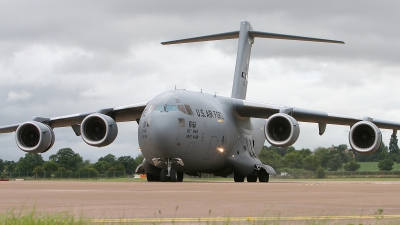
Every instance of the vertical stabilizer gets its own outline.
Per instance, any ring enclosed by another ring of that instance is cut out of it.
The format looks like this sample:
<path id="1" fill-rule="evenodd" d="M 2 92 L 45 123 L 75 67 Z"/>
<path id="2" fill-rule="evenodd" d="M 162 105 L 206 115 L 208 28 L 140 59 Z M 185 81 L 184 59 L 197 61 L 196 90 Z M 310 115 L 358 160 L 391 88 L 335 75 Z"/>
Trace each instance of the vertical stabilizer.
<path id="1" fill-rule="evenodd" d="M 253 29 L 251 25 L 248 21 L 242 21 L 240 26 L 238 48 L 234 76 L 234 78 L 231 97 L 239 99 L 245 99 L 247 90 L 249 64 L 252 44 L 254 43 L 254 38 L 249 35 L 249 31 Z"/>
<path id="2" fill-rule="evenodd" d="M 285 40 L 291 40 L 329 43 L 344 44 L 344 42 L 340 41 L 308 37 L 298 36 L 265 32 L 257 31 L 253 31 L 251 24 L 247 21 L 243 20 L 240 24 L 240 31 L 235 31 L 229 32 L 196 37 L 163 42 L 161 44 L 165 45 L 198 42 L 220 40 L 239 38 L 237 56 L 231 97 L 239 99 L 245 99 L 246 97 L 248 81 L 248 74 L 251 49 L 255 37 L 260 38 L 280 39 Z"/>

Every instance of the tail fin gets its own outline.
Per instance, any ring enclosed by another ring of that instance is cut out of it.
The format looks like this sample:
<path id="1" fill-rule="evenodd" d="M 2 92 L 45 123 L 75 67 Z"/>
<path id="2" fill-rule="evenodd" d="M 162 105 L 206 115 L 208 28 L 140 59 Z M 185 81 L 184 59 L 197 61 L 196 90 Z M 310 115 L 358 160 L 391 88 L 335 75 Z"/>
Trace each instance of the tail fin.
<path id="1" fill-rule="evenodd" d="M 255 37 L 276 39 L 295 40 L 301 41 L 322 42 L 328 43 L 345 44 L 341 41 L 306 37 L 289 35 L 272 33 L 256 31 L 253 31 L 251 24 L 247 21 L 242 21 L 241 23 L 240 30 L 231 32 L 209 35 L 177 40 L 172 41 L 162 42 L 163 45 L 197 42 L 230 39 L 239 38 L 238 48 L 236 62 L 233 85 L 231 98 L 245 99 L 246 97 L 248 78 L 248 73 L 251 50 L 252 45 Z"/>

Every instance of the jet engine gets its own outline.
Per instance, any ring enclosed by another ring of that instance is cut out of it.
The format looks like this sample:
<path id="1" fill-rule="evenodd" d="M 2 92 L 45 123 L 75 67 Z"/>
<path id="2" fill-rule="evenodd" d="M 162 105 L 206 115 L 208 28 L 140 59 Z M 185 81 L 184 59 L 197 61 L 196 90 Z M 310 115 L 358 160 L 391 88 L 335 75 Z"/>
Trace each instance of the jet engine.
<path id="1" fill-rule="evenodd" d="M 47 125 L 39 122 L 33 121 L 29 121 L 24 123 L 23 123 L 17 128 L 16 133 L 16 143 L 19 148 L 24 151 L 30 153 L 42 153 L 48 151 L 53 145 L 55 140 L 55 136 L 53 130 Z"/>
<path id="2" fill-rule="evenodd" d="M 377 126 L 371 122 L 367 121 L 360 121 L 353 125 L 350 130 L 349 135 L 349 139 L 350 145 L 355 152 L 366 155 L 375 153 L 379 148 L 381 144 L 382 140 L 382 136 L 381 132 Z"/>
<path id="3" fill-rule="evenodd" d="M 103 147 L 108 145 L 112 143 L 115 139 L 118 133 L 118 128 L 116 122 L 110 117 L 106 115 L 98 113 L 94 113 L 86 117 L 82 122 L 80 127 L 81 131 L 81 135 L 85 143 L 92 146 L 99 147 Z"/>
<path id="4" fill-rule="evenodd" d="M 271 145 L 281 147 L 286 147 L 290 146 L 296 142 L 298 138 L 300 133 L 300 129 L 299 125 L 295 119 L 291 116 L 284 113 L 278 113 L 269 117 L 264 127 L 264 133 L 267 140 Z"/>

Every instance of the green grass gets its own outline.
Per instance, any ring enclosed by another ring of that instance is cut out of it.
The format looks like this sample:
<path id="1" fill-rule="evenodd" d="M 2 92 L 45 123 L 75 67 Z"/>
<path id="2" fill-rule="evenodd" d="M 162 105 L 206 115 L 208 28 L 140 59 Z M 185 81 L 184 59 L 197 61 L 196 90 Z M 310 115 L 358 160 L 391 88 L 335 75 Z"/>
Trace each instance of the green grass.
<path id="1" fill-rule="evenodd" d="M 0 224 L 9 225 L 84 225 L 89 224 L 88 220 L 83 219 L 79 218 L 74 218 L 74 216 L 68 212 L 60 213 L 47 214 L 43 214 L 37 213 L 34 209 L 29 212 L 23 213 L 25 212 L 16 212 L 15 210 L 11 210 L 5 213 L 0 213 Z"/>
<path id="2" fill-rule="evenodd" d="M 371 172 L 375 171 L 379 171 L 378 164 L 378 162 L 359 162 L 360 166 L 360 169 L 357 171 L 371 171 Z M 400 164 L 395 163 L 393 166 L 393 171 L 400 171 Z"/>
<path id="3" fill-rule="evenodd" d="M 229 225 L 227 224 L 265 225 L 272 224 L 276 225 L 283 224 L 313 224 L 317 225 L 322 224 L 385 224 L 399 224 L 400 215 L 385 215 L 382 209 L 378 209 L 374 215 L 346 216 L 291 216 L 283 217 L 279 216 L 253 217 L 212 217 L 212 216 L 200 218 L 165 218 L 161 217 L 149 218 L 131 218 L 109 219 L 94 219 L 76 218 L 71 214 L 67 212 L 63 213 L 43 214 L 37 213 L 34 208 L 33 210 L 27 213 L 17 213 L 13 210 L 6 213 L 0 213 L 0 225 L 69 225 L 103 224 L 172 224 L 200 224 L 215 225 L 220 224 Z"/>

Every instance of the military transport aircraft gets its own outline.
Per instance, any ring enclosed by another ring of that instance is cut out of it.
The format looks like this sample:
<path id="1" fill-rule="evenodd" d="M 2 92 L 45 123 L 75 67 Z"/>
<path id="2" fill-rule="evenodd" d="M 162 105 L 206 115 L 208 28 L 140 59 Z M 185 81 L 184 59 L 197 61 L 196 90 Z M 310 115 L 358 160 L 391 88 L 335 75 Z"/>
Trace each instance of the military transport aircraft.
<path id="1" fill-rule="evenodd" d="M 353 151 L 362 154 L 372 154 L 380 147 L 382 136 L 379 128 L 392 129 L 394 136 L 400 127 L 400 123 L 364 117 L 347 116 L 306 109 L 289 107 L 245 100 L 248 81 L 248 73 L 251 49 L 255 38 L 267 38 L 345 44 L 339 41 L 254 31 L 248 21 L 241 21 L 239 31 L 230 32 L 171 41 L 160 43 L 164 45 L 239 38 L 239 42 L 231 98 L 184 90 L 173 90 L 162 93 L 147 102 L 52 118 L 34 117 L 29 121 L 18 124 L 0 127 L 0 133 L 4 133 L 16 131 L 16 144 L 21 150 L 31 153 L 43 153 L 51 148 L 55 140 L 53 128 L 71 126 L 76 135 L 82 137 L 83 141 L 92 146 L 101 147 L 111 144 L 118 134 L 117 122 L 136 121 L 138 125 L 138 138 L 141 151 L 145 158 L 142 164 L 137 168 L 138 172 L 147 173 L 147 181 L 161 181 L 182 182 L 183 174 L 196 175 L 208 173 L 218 176 L 227 176 L 233 173 L 235 182 L 243 182 L 246 178 L 248 182 L 269 182 L 269 175 L 275 175 L 274 169 L 262 163 L 256 156 L 260 153 L 266 139 L 272 145 L 282 147 L 293 145 L 299 137 L 300 129 L 297 121 L 317 123 L 320 136 L 325 132 L 326 124 L 333 124 L 350 126 L 349 141 Z"/>

